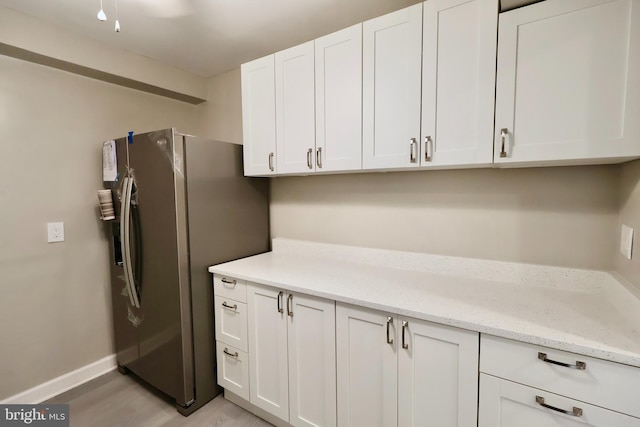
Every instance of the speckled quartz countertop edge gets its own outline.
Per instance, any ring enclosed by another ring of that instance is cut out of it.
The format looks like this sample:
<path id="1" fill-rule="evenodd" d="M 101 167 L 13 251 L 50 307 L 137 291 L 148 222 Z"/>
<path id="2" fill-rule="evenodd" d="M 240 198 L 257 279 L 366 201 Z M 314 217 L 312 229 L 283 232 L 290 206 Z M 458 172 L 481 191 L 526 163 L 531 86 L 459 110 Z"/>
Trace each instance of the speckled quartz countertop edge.
<path id="1" fill-rule="evenodd" d="M 598 271 L 564 269 L 540 267 L 538 271 L 512 263 L 511 269 L 521 270 L 521 276 L 541 276 L 537 278 L 515 276 L 511 273 L 490 276 L 492 280 L 480 279 L 472 270 L 464 276 L 452 275 L 445 259 L 443 271 L 450 274 L 439 274 L 437 267 L 410 269 L 393 267 L 395 260 L 402 266 L 416 262 L 415 254 L 407 254 L 408 262 L 400 251 L 389 254 L 391 262 L 375 265 L 375 256 L 385 256 L 384 250 L 373 255 L 373 263 L 363 262 L 360 254 L 350 258 L 349 253 L 357 254 L 358 248 L 348 248 L 345 252 L 340 245 L 323 245 L 318 252 L 313 244 L 302 242 L 298 248 L 295 242 L 286 241 L 287 249 L 279 251 L 274 243 L 274 251 L 210 267 L 209 272 L 265 285 L 403 316 L 419 319 L 625 364 L 640 367 L 640 301 L 612 275 Z M 561 283 L 563 277 L 573 283 L 575 276 L 580 279 L 580 286 L 574 289 Z M 551 286 L 540 286 L 536 281 L 550 277 Z M 480 270 L 487 268 L 481 260 L 469 260 L 471 265 L 477 264 Z M 500 263 L 489 264 L 490 269 L 501 267 Z M 456 258 L 455 263 L 465 262 Z"/>

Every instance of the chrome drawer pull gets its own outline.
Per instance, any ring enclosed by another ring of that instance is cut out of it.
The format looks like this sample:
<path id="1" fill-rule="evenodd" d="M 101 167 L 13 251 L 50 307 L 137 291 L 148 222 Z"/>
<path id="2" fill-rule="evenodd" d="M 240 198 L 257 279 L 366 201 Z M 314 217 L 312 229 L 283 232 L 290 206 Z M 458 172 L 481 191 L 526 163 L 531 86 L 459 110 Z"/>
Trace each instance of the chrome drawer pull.
<path id="1" fill-rule="evenodd" d="M 228 348 L 225 348 L 223 351 L 223 353 L 230 357 L 235 358 L 237 359 L 239 355 L 238 352 L 233 353 L 233 354 L 228 351 Z"/>
<path id="2" fill-rule="evenodd" d="M 424 141 L 425 147 L 425 159 L 424 157 L 425 162 L 431 162 L 433 158 L 429 155 L 430 151 L 429 149 L 431 144 L 432 147 L 433 143 L 431 136 L 425 136 L 425 143 Z M 433 151 L 433 146 L 432 148 L 431 148 Z"/>
<path id="3" fill-rule="evenodd" d="M 226 301 L 225 300 L 222 304 L 223 307 L 232 310 L 237 310 L 237 304 L 232 305 L 234 306 L 228 305 Z"/>
<path id="4" fill-rule="evenodd" d="M 547 354 L 545 353 L 539 352 L 538 355 L 538 359 L 544 362 L 573 369 L 581 370 L 585 370 L 586 368 L 586 362 L 576 361 L 575 365 L 565 363 L 553 360 L 547 358 Z"/>
<path id="5" fill-rule="evenodd" d="M 280 291 L 277 297 L 277 309 L 278 313 L 283 313 L 282 302 L 282 298 L 284 294 L 282 291 Z"/>
<path id="6" fill-rule="evenodd" d="M 223 277 L 222 280 L 221 278 L 222 283 L 232 285 L 232 287 L 235 287 L 236 283 L 237 283 L 236 280 L 229 280 Z"/>
<path id="7" fill-rule="evenodd" d="M 394 323 L 393 322 L 393 318 L 390 316 L 387 317 L 386 328 L 386 342 L 389 344 L 393 344 L 393 339 L 390 339 L 390 324 Z"/>
<path id="8" fill-rule="evenodd" d="M 417 146 L 418 142 L 417 142 L 416 138 L 411 138 L 410 141 L 410 163 L 417 163 Z"/>
<path id="9" fill-rule="evenodd" d="M 293 317 L 292 304 L 293 295 L 291 294 L 289 294 L 287 300 L 287 314 L 288 316 Z M 290 305 L 291 303 L 291 307 Z"/>
<path id="10" fill-rule="evenodd" d="M 572 410 L 566 410 L 562 409 L 546 404 L 544 398 L 540 396 L 536 396 L 536 403 L 537 403 L 541 406 L 558 412 L 577 417 L 581 417 L 583 415 L 583 411 L 582 409 L 577 407 L 573 407 Z"/>
<path id="11" fill-rule="evenodd" d="M 307 165 L 309 169 L 313 169 L 312 157 L 313 149 L 311 148 L 310 147 L 307 151 Z"/>
<path id="12" fill-rule="evenodd" d="M 408 322 L 406 321 L 402 321 L 402 347 L 403 349 L 407 349 L 409 348 L 408 344 L 405 343 L 405 331 L 408 326 Z"/>
<path id="13" fill-rule="evenodd" d="M 501 148 L 500 157 L 502 158 L 506 158 L 507 154 L 505 146 L 505 141 L 508 135 L 508 129 L 506 128 L 502 128 L 501 131 Z"/>
<path id="14" fill-rule="evenodd" d="M 271 152 L 268 157 L 268 166 L 270 171 L 275 171 L 273 162 L 274 154 L 275 153 Z"/>

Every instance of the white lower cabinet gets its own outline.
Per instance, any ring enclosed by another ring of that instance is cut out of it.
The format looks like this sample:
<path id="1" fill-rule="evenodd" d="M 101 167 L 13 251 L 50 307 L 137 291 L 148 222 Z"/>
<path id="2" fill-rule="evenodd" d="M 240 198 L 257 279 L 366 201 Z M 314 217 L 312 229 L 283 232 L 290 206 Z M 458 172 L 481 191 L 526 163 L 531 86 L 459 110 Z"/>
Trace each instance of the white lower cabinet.
<path id="1" fill-rule="evenodd" d="M 335 302 L 252 284 L 247 285 L 250 403 L 295 426 L 336 426 L 335 323 Z"/>
<path id="2" fill-rule="evenodd" d="M 338 303 L 336 307 L 338 396 L 338 426 L 361 426 L 382 427 L 407 426 L 473 427 L 477 425 L 478 359 L 479 338 L 477 333 L 409 318 L 388 315 L 377 311 Z"/>
<path id="3" fill-rule="evenodd" d="M 640 369 L 634 367 L 572 353 L 491 336 L 483 334 L 481 339 L 479 427 L 534 427 L 545 426 L 640 427 L 640 411 L 635 390 L 640 382 Z"/>
<path id="4" fill-rule="evenodd" d="M 551 393 L 531 387 L 495 377 L 485 374 L 480 374 L 479 427 L 604 427 L 640 427 L 640 419 Z"/>
<path id="5" fill-rule="evenodd" d="M 248 357 L 247 353 L 218 341 L 216 347 L 217 370 L 218 384 L 222 387 L 249 401 L 249 380 Z"/>

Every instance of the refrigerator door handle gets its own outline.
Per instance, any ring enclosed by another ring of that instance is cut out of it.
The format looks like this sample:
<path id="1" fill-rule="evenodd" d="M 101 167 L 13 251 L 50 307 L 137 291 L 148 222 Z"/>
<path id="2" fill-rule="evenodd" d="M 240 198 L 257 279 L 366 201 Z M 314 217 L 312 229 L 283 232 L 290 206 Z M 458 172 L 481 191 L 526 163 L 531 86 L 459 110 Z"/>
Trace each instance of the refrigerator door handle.
<path id="1" fill-rule="evenodd" d="M 140 307 L 135 286 L 131 261 L 130 233 L 131 197 L 133 185 L 133 177 L 124 177 L 123 186 L 124 191 L 122 196 L 121 207 L 121 229 L 122 237 L 121 239 L 125 282 L 127 287 L 130 299 L 131 305 L 139 309 Z"/>

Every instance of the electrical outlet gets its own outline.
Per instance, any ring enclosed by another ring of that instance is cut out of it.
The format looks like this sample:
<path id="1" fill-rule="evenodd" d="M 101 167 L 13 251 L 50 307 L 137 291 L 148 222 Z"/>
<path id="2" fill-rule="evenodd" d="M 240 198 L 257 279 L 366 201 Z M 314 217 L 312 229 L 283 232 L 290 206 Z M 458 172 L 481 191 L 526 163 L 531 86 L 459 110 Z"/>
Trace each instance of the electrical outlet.
<path id="1" fill-rule="evenodd" d="M 620 251 L 628 260 L 632 259 L 633 235 L 633 228 L 626 225 L 622 224 L 621 229 L 620 247 Z"/>
<path id="2" fill-rule="evenodd" d="M 56 242 L 60 242 L 64 241 L 64 222 L 53 222 L 47 224 L 48 234 L 48 243 Z"/>

